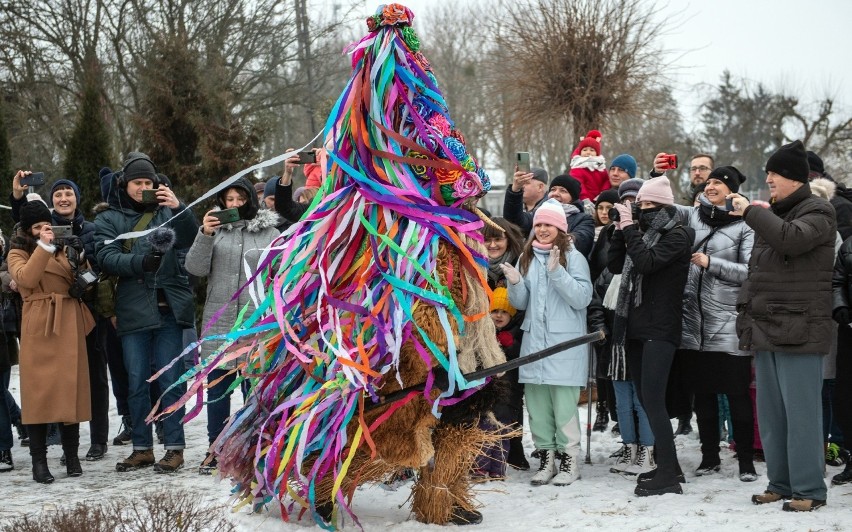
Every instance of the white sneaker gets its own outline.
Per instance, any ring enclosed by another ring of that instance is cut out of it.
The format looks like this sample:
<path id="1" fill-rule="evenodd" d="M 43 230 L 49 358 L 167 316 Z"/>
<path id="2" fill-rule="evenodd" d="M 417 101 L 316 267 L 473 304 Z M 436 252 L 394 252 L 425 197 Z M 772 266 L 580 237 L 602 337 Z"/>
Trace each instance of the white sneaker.
<path id="1" fill-rule="evenodd" d="M 552 484 L 558 486 L 564 486 L 569 485 L 580 478 L 579 467 L 576 458 L 569 455 L 566 453 L 562 452 L 557 454 L 561 461 L 558 474 L 552 479 Z"/>
<path id="2" fill-rule="evenodd" d="M 624 443 L 622 448 L 622 452 L 614 465 L 610 468 L 610 472 L 615 473 L 623 473 L 631 466 L 636 464 L 637 456 L 637 444 L 628 444 Z"/>
<path id="3" fill-rule="evenodd" d="M 530 482 L 533 485 L 546 485 L 557 473 L 555 461 L 555 450 L 539 450 L 540 465 L 537 473 L 532 478 Z"/>
<path id="4" fill-rule="evenodd" d="M 636 475 L 654 470 L 656 466 L 653 455 L 654 446 L 639 446 L 635 463 L 627 468 L 623 473 L 630 475 Z"/>

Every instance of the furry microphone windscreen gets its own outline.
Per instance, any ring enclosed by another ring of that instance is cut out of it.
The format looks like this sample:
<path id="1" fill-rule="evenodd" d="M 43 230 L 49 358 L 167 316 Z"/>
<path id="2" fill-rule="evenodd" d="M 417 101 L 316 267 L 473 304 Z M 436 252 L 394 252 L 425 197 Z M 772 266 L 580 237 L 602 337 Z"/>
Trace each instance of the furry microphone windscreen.
<path id="1" fill-rule="evenodd" d="M 167 253 L 174 245 L 176 238 L 175 230 L 170 227 L 159 227 L 149 234 L 148 239 L 153 249 L 157 252 L 163 254 Z"/>

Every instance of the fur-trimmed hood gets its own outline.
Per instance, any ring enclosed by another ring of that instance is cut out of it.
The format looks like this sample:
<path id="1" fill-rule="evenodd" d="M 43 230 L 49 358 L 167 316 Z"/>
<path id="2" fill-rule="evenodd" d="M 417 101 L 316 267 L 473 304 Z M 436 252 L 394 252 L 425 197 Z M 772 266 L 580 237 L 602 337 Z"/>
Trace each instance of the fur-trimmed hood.
<path id="1" fill-rule="evenodd" d="M 810 183 L 812 193 L 827 200 L 833 199 L 837 190 L 837 186 L 835 182 L 826 178 L 814 178 Z"/>

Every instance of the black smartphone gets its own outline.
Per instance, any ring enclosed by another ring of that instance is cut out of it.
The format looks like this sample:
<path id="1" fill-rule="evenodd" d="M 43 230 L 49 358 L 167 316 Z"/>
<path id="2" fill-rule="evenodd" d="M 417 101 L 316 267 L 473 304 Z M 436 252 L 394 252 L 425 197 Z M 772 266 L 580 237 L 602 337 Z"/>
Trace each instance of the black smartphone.
<path id="1" fill-rule="evenodd" d="M 733 202 L 733 198 L 726 198 L 726 209 L 729 213 L 730 212 L 734 211 L 735 209 Z"/>
<path id="2" fill-rule="evenodd" d="M 218 219 L 221 224 L 226 224 L 235 222 L 240 220 L 240 216 L 239 212 L 237 208 L 231 208 L 223 210 L 211 212 L 210 215 Z"/>
<path id="3" fill-rule="evenodd" d="M 20 179 L 20 186 L 41 186 L 45 184 L 45 176 L 44 172 L 35 172 L 21 178 Z"/>
<path id="4" fill-rule="evenodd" d="M 530 163 L 530 156 L 529 152 L 517 152 L 516 157 L 516 161 L 517 171 L 527 173 L 531 172 Z"/>
<path id="5" fill-rule="evenodd" d="M 144 189 L 142 192 L 142 204 L 160 204 L 156 194 L 158 190 L 154 189 Z"/>
<path id="6" fill-rule="evenodd" d="M 299 164 L 315 164 L 317 161 L 316 152 L 312 151 L 303 151 L 298 153 L 299 157 Z"/>
<path id="7" fill-rule="evenodd" d="M 63 226 L 51 226 L 51 229 L 54 234 L 55 238 L 67 238 L 72 236 L 72 227 L 65 225 Z"/>

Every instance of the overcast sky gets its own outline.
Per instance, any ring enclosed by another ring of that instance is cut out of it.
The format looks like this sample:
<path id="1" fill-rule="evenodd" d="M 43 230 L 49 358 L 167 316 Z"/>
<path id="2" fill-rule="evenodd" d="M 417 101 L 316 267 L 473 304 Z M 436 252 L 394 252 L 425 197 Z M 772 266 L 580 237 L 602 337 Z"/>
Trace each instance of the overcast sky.
<path id="1" fill-rule="evenodd" d="M 672 0 L 661 10 L 672 22 L 671 30 L 660 42 L 671 51 L 675 67 L 670 75 L 676 80 L 677 95 L 685 114 L 695 113 L 701 92 L 719 81 L 722 71 L 727 68 L 735 75 L 762 82 L 772 90 L 782 89 L 800 96 L 803 103 L 831 94 L 847 113 L 852 110 L 852 0 L 706 0 L 700 1 Z M 417 15 L 440 3 L 461 3 L 469 0 L 403 0 Z M 386 2 L 368 2 L 364 3 L 369 11 Z M 422 35 L 425 44 L 431 36 Z"/>

